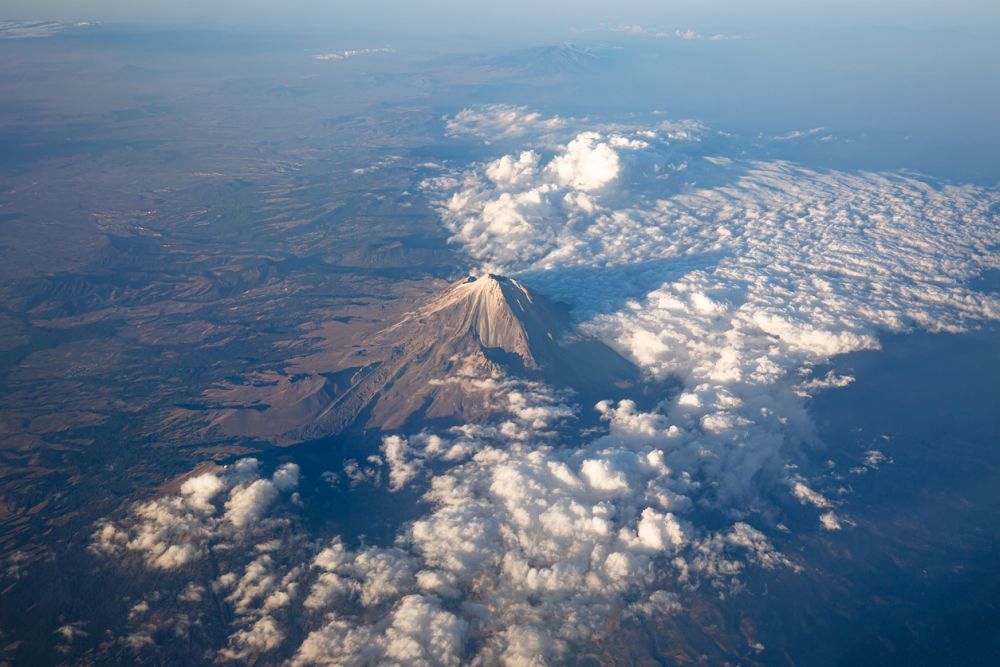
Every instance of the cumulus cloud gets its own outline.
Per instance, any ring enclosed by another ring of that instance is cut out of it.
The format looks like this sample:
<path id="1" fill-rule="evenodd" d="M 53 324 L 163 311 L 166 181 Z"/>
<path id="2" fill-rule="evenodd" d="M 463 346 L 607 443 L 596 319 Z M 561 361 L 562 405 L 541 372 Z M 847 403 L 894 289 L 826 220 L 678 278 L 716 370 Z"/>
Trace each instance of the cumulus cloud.
<path id="1" fill-rule="evenodd" d="M 828 508 L 832 505 L 823 495 L 814 491 L 805 484 L 801 482 L 796 482 L 793 486 L 793 495 L 804 504 L 810 504 L 818 508 Z"/>
<path id="2" fill-rule="evenodd" d="M 546 170 L 552 174 L 559 185 L 571 187 L 576 190 L 586 191 L 598 189 L 612 181 L 618 176 L 620 169 L 618 153 L 607 143 L 602 142 L 601 135 L 591 132 L 583 132 L 567 144 L 566 148 L 547 165 Z M 630 147 L 627 140 L 617 137 L 619 146 Z"/>
<path id="3" fill-rule="evenodd" d="M 81 622 L 74 622 L 76 623 L 65 624 L 60 627 L 54 632 L 66 642 L 69 643 L 73 642 L 77 637 L 86 637 L 89 633 L 84 630 L 85 623 Z"/>
<path id="4" fill-rule="evenodd" d="M 459 665 L 467 622 L 442 609 L 438 599 L 425 596 L 409 595 L 404 597 L 386 618 L 373 627 L 357 627 L 334 616 L 321 628 L 311 633 L 299 648 L 292 661 L 292 665 L 345 665 L 403 664 L 423 667 Z"/>
<path id="5" fill-rule="evenodd" d="M 464 109 L 453 116 L 445 117 L 446 125 L 446 133 L 450 136 L 466 136 L 489 142 L 521 138 L 527 136 L 537 137 L 565 128 L 566 121 L 558 117 L 544 117 L 541 113 L 529 110 L 525 107 L 499 104 L 493 104 Z"/>
<path id="6" fill-rule="evenodd" d="M 837 388 L 842 388 L 851 384 L 855 378 L 849 375 L 837 375 L 832 371 L 828 371 L 826 375 L 822 377 L 809 377 L 807 380 L 800 383 L 797 388 L 797 393 L 804 397 L 813 395 L 814 392 L 826 389 Z"/>
<path id="7" fill-rule="evenodd" d="M 823 529 L 830 531 L 836 531 L 842 528 L 840 520 L 835 513 L 831 511 L 823 514 L 819 516 L 820 523 Z"/>
<path id="8" fill-rule="evenodd" d="M 502 186 L 511 186 L 534 176 L 538 167 L 539 155 L 533 151 L 524 151 L 516 158 L 506 155 L 488 164 L 485 170 L 486 177 L 492 182 Z"/>
<path id="9" fill-rule="evenodd" d="M 629 613 L 638 617 L 663 616 L 671 615 L 680 612 L 683 608 L 677 595 L 662 590 L 658 590 L 653 592 L 647 597 L 638 601 L 631 603 L 628 608 Z"/>
<path id="10" fill-rule="evenodd" d="M 133 506 L 126 517 L 119 522 L 103 521 L 92 536 L 91 551 L 107 554 L 137 554 L 152 568 L 168 570 L 181 567 L 203 556 L 209 546 L 231 540 L 244 539 L 250 527 L 260 528 L 269 525 L 262 522 L 282 495 L 292 491 L 299 482 L 299 467 L 291 463 L 280 466 L 269 479 L 260 475 L 260 463 L 255 459 L 244 459 L 217 472 L 208 472 L 189 478 L 181 485 L 179 493 L 158 498 Z"/>
<path id="11" fill-rule="evenodd" d="M 389 469 L 390 490 L 397 490 L 402 488 L 417 475 L 420 467 L 410 455 L 410 448 L 407 440 L 397 435 L 383 437 L 381 448 Z"/>
<path id="12" fill-rule="evenodd" d="M 872 470 L 878 470 L 884 464 L 894 464 L 893 458 L 889 457 L 879 450 L 873 449 L 865 452 L 865 454 L 862 465 L 850 467 L 849 471 L 853 474 L 857 475 L 864 474 Z M 884 440 L 889 440 L 889 436 L 884 435 L 880 438 Z"/>
<path id="13" fill-rule="evenodd" d="M 230 635 L 228 646 L 219 654 L 223 657 L 234 660 L 244 660 L 253 654 L 266 653 L 280 647 L 285 638 L 285 633 L 273 614 L 290 606 L 299 596 L 299 582 L 304 566 L 280 567 L 269 553 L 262 553 L 246 565 L 241 575 L 231 572 L 221 575 L 214 584 L 213 588 L 224 595 L 234 612 L 238 628 Z M 285 545 L 278 543 L 272 546 L 277 550 Z"/>

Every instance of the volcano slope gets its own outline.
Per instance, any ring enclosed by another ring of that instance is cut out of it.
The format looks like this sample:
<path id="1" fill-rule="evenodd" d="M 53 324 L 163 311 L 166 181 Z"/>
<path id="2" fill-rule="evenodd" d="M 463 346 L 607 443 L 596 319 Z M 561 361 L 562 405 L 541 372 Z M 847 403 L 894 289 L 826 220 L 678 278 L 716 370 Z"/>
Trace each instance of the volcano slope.
<path id="1" fill-rule="evenodd" d="M 489 381 L 507 377 L 543 381 L 551 386 L 572 389 L 577 402 L 586 405 L 603 398 L 614 398 L 626 391 L 634 392 L 641 379 L 636 367 L 608 346 L 577 331 L 566 307 L 531 291 L 515 279 L 491 274 L 456 282 L 391 325 L 356 343 L 334 358 L 327 357 L 312 365 L 301 359 L 286 371 L 262 373 L 244 382 L 214 387 L 203 396 L 213 434 L 266 439 L 284 445 L 355 429 L 390 430 L 425 425 L 483 421 L 502 407 L 492 401 Z"/>

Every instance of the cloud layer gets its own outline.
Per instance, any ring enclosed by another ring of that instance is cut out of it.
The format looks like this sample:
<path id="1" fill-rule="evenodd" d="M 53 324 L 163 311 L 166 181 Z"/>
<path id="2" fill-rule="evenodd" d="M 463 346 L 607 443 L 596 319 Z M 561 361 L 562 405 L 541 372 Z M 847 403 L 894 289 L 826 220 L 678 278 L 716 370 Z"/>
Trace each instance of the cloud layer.
<path id="1" fill-rule="evenodd" d="M 453 240 L 491 271 L 517 274 L 551 296 L 573 305 L 585 328 L 612 344 L 656 377 L 675 376 L 684 382 L 684 393 L 648 420 L 661 420 L 698 447 L 672 449 L 672 465 L 716 480 L 720 500 L 746 497 L 758 472 L 778 465 L 784 444 L 810 438 L 803 397 L 811 391 L 845 384 L 849 378 L 813 378 L 811 369 L 834 355 L 878 346 L 878 331 L 915 328 L 954 331 L 1000 315 L 997 296 L 970 290 L 969 279 L 998 264 L 997 193 L 975 187 L 935 186 L 909 175 L 817 171 L 782 162 L 742 162 L 709 156 L 699 159 L 689 147 L 698 134 L 678 134 L 670 123 L 656 127 L 617 127 L 612 131 L 584 131 L 544 157 L 533 149 L 467 168 L 459 174 L 426 182 L 439 196 L 441 215 L 454 234 Z M 720 186 L 670 185 L 693 171 L 676 167 L 698 161 L 697 177 Z"/>
<path id="2" fill-rule="evenodd" d="M 833 355 L 878 346 L 879 331 L 915 328 L 955 331 L 1000 316 L 998 298 L 968 289 L 968 280 L 986 268 L 1000 268 L 996 193 L 981 188 L 932 185 L 910 175 L 817 171 L 782 162 L 743 161 L 704 152 L 705 125 L 690 122 L 585 127 L 570 119 L 549 119 L 520 107 L 493 107 L 465 110 L 446 122 L 449 133 L 524 144 L 516 150 L 426 181 L 455 243 L 489 270 L 511 273 L 573 307 L 584 328 L 620 349 L 654 378 L 676 377 L 682 389 L 647 410 L 628 400 L 578 407 L 565 391 L 503 376 L 446 378 L 441 381 L 473 383 L 507 412 L 494 423 L 387 436 L 352 483 L 421 489 L 428 513 L 400 528 L 393 545 L 349 548 L 340 537 L 266 537 L 255 530 L 291 508 L 300 472 L 289 464 L 266 476 L 252 459 L 187 480 L 177 493 L 137 505 L 118 521 L 104 523 L 94 535 L 94 551 L 132 556 L 154 571 L 180 568 L 226 548 L 230 566 L 212 585 L 233 611 L 233 629 L 221 657 L 290 656 L 293 664 L 547 664 L 590 642 L 616 615 L 679 614 L 685 590 L 736 591 L 747 567 L 800 568 L 775 547 L 779 535 L 793 528 L 835 531 L 850 528 L 850 518 L 832 475 L 809 460 L 813 431 L 806 409 L 809 393 L 846 385 L 851 379 L 813 371 Z M 605 427 L 585 432 L 579 415 L 595 409 Z M 856 470 L 874 470 L 885 457 L 872 450 Z M 788 520 L 806 512 L 813 528 Z"/>
<path id="3" fill-rule="evenodd" d="M 482 388 L 507 405 L 507 419 L 496 424 L 455 427 L 444 432 L 385 437 L 383 447 L 391 490 L 419 481 L 426 486 L 430 513 L 402 528 L 394 546 L 348 549 L 339 537 L 326 542 L 280 537 L 259 528 L 261 521 L 280 521 L 268 513 L 276 495 L 291 489 L 297 475 L 287 464 L 267 478 L 253 459 L 188 480 L 178 493 L 135 506 L 123 520 L 103 525 L 93 537 L 97 552 L 139 555 L 150 569 L 176 569 L 207 558 L 212 550 L 226 553 L 211 589 L 232 609 L 234 628 L 219 657 L 242 660 L 254 655 L 292 653 L 292 664 L 370 665 L 375 664 L 453 665 L 472 659 L 483 664 L 542 665 L 587 642 L 596 628 L 618 609 L 632 614 L 676 612 L 674 591 L 706 584 L 727 591 L 739 586 L 739 576 L 747 565 L 796 568 L 761 531 L 740 520 L 717 532 L 700 529 L 686 519 L 699 485 L 686 473 L 669 468 L 658 424 L 638 423 L 632 406 L 599 407 L 612 425 L 610 434 L 574 448 L 562 447 L 559 429 L 576 419 L 565 395 L 539 384 L 495 377 L 480 380 Z M 144 601 L 137 630 L 121 640 L 136 649 L 149 647 L 148 603 Z M 297 646 L 288 644 L 290 618 L 307 634 Z M 201 595 L 185 591 L 183 601 L 197 607 Z M 258 517 L 253 527 L 243 522 L 244 510 Z"/>

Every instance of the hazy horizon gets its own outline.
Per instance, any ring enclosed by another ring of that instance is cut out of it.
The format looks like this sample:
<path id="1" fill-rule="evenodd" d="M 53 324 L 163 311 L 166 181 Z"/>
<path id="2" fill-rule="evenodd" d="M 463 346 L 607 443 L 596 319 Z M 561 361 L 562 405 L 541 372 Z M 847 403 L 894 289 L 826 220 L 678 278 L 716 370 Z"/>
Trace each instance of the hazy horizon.
<path id="1" fill-rule="evenodd" d="M 67 0 L 8 0 L 2 18 L 20 20 L 101 21 L 179 28 L 254 29 L 299 31 L 346 30 L 404 38 L 420 31 L 428 36 L 488 35 L 490 40 L 524 36 L 535 39 L 599 26 L 640 25 L 714 32 L 772 32 L 793 28 L 820 29 L 868 26 L 938 31 L 961 30 L 976 34 L 992 34 L 1000 29 L 1000 6 L 984 0 L 965 0 L 944 4 L 937 2 L 833 2 L 771 2 L 749 4 L 735 0 L 707 3 L 690 0 L 668 3 L 631 0 L 609 7 L 603 1 L 530 3 L 524 0 L 500 3 L 431 2 L 411 3 L 398 0 L 377 0 L 360 5 L 316 0 L 295 0 L 276 7 L 268 1 L 239 2 L 235 0 L 181 1 L 165 5 L 108 0 L 81 5 Z"/>

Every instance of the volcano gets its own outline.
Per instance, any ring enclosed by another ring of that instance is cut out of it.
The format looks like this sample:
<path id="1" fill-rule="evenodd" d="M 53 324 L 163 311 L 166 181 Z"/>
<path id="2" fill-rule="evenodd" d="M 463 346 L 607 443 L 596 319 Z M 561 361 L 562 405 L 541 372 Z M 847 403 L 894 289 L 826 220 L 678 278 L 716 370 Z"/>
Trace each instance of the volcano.
<path id="1" fill-rule="evenodd" d="M 314 368 L 304 375 L 302 362 L 296 365 L 296 373 L 272 373 L 269 377 L 214 393 L 213 400 L 231 406 L 214 412 L 213 424 L 227 434 L 266 437 L 285 444 L 357 428 L 395 429 L 418 426 L 431 421 L 475 422 L 485 419 L 498 408 L 476 385 L 476 379 L 508 377 L 543 381 L 553 386 L 573 389 L 581 401 L 604 399 L 639 381 L 637 368 L 605 344 L 581 334 L 571 321 L 568 308 L 531 291 L 515 279 L 491 274 L 459 281 L 341 355 L 335 369 Z"/>
<path id="2" fill-rule="evenodd" d="M 473 421 L 489 410 L 480 397 L 470 396 L 460 383 L 440 383 L 447 378 L 492 376 L 501 373 L 520 378 L 542 380 L 554 386 L 570 387 L 583 394 L 592 394 L 609 385 L 634 383 L 637 371 L 629 362 L 601 342 L 579 335 L 569 316 L 568 308 L 534 293 L 514 279 L 490 274 L 479 278 L 470 277 L 454 285 L 438 297 L 373 338 L 371 346 L 389 352 L 372 376 L 376 384 L 369 389 L 375 402 L 372 408 L 372 424 L 386 428 L 399 428 L 414 414 L 430 419 L 454 417 Z"/>

